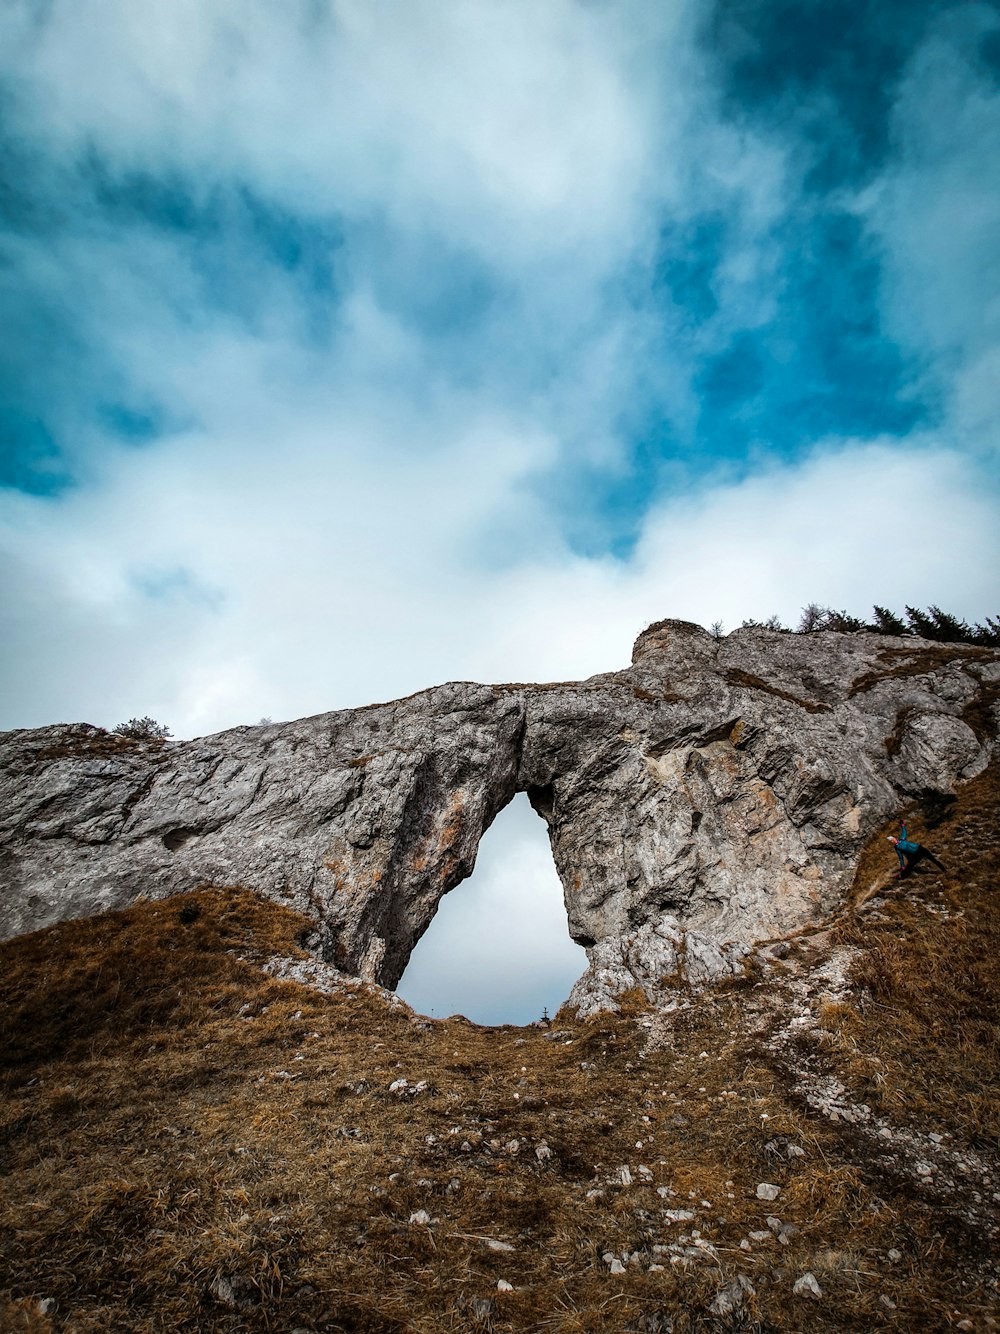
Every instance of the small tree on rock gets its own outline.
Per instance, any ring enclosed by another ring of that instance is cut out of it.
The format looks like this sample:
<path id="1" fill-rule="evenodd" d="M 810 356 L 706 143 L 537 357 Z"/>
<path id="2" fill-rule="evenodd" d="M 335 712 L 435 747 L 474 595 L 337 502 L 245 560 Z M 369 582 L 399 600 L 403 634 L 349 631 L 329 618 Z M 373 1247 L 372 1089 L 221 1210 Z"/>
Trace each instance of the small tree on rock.
<path id="1" fill-rule="evenodd" d="M 928 610 L 934 622 L 935 636 L 943 642 L 966 642 L 970 636 L 970 628 L 965 621 L 943 611 L 937 606 L 931 605 Z"/>
<path id="2" fill-rule="evenodd" d="M 980 645 L 992 647 L 1000 647 L 1000 618 L 987 616 L 984 623 L 978 623 L 970 630 L 970 641 Z"/>
<path id="3" fill-rule="evenodd" d="M 171 736 L 170 729 L 150 717 L 146 716 L 141 718 L 133 718 L 127 722 L 118 724 L 112 729 L 113 734 L 130 739 L 151 742 L 162 742 Z"/>
<path id="4" fill-rule="evenodd" d="M 912 633 L 922 638 L 935 639 L 935 629 L 932 617 L 920 609 L 907 605 L 905 609 L 907 620 Z"/>
<path id="5" fill-rule="evenodd" d="M 798 633 L 810 633 L 823 628 L 825 619 L 828 613 L 828 609 L 812 601 L 802 610 L 798 627 Z"/>
<path id="6" fill-rule="evenodd" d="M 833 631 L 848 633 L 855 633 L 864 631 L 867 627 L 864 621 L 851 615 L 845 610 L 828 609 L 826 613 L 822 628 Z"/>
<path id="7" fill-rule="evenodd" d="M 907 627 L 903 619 L 887 608 L 876 605 L 873 608 L 875 629 L 880 633 L 890 635 L 903 635 L 907 633 Z"/>

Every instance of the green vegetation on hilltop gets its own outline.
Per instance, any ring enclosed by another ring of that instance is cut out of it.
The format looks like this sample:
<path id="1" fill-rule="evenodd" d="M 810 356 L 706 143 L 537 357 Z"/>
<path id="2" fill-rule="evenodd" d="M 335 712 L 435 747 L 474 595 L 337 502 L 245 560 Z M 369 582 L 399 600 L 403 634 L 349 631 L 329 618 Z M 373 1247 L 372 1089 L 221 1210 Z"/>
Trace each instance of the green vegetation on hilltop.
<path id="1" fill-rule="evenodd" d="M 742 622 L 742 627 L 754 627 L 789 633 L 811 633 L 827 631 L 852 633 L 869 632 L 899 636 L 909 635 L 938 642 L 974 644 L 987 647 L 1000 647 L 1000 616 L 988 616 L 972 625 L 932 605 L 925 611 L 909 606 L 905 606 L 905 619 L 884 606 L 874 605 L 872 620 L 865 621 L 842 610 L 837 610 L 811 602 L 802 611 L 798 625 L 794 628 L 784 625 L 776 614 L 763 621 L 748 618 Z M 717 622 L 712 632 L 721 631 L 721 625 Z"/>

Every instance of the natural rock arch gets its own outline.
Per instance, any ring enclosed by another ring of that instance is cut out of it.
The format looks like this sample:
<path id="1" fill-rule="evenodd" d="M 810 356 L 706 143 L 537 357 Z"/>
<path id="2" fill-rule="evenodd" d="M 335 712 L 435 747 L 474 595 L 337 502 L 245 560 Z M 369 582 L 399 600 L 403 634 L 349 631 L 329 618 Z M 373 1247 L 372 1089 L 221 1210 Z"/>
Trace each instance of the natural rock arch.
<path id="1" fill-rule="evenodd" d="M 684 933 L 686 969 L 694 977 L 724 973 L 755 942 L 814 922 L 843 901 L 860 847 L 908 796 L 926 789 L 945 791 L 982 770 L 994 752 L 1000 656 L 995 650 L 865 634 L 793 635 L 748 628 L 719 641 L 691 624 L 665 620 L 638 637 L 631 668 L 573 683 L 489 686 L 455 682 L 383 705 L 232 731 L 172 746 L 131 742 L 83 725 L 17 731 L 0 735 L 0 934 L 7 935 L 127 903 L 141 893 L 164 895 L 207 883 L 240 884 L 298 907 L 315 921 L 311 947 L 346 972 L 393 987 L 441 898 L 471 872 L 481 835 L 516 792 L 524 791 L 547 823 L 572 937 L 589 944 L 591 968 L 575 994 L 580 1005 L 613 1003 L 614 994 L 637 983 L 653 993 L 659 979 L 677 968 Z"/>

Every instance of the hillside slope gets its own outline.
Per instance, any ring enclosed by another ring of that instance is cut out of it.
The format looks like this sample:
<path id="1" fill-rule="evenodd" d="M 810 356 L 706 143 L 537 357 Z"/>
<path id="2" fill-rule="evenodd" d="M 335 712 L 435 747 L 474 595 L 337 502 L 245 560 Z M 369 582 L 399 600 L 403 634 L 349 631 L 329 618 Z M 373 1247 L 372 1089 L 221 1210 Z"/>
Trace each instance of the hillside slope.
<path id="1" fill-rule="evenodd" d="M 828 927 L 768 946 L 738 979 L 699 994 L 679 984 L 661 1011 L 626 996 L 621 1011 L 582 1022 L 564 1012 L 552 1027 L 480 1029 L 461 1019 L 426 1021 L 375 987 L 333 985 L 329 994 L 263 968 L 325 975 L 296 945 L 309 920 L 239 889 L 208 889 L 52 927 L 0 946 L 0 1145 L 0 1323 L 4 1329 L 47 1331 L 340 1331 L 353 1334 L 459 1331 L 832 1331 L 996 1328 L 1000 1202 L 997 855 L 1000 782 L 996 768 L 914 813 L 910 828 L 938 851 L 950 874 L 917 872 L 900 890 L 887 876 L 894 859 L 879 829 L 863 854 L 847 911 Z"/>

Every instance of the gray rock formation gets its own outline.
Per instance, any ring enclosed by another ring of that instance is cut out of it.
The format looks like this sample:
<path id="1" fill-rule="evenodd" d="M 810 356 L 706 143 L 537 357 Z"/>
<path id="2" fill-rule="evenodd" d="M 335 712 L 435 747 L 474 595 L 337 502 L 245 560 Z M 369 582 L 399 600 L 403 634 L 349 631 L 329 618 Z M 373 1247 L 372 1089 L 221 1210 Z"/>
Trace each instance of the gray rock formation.
<path id="1" fill-rule="evenodd" d="M 0 733 L 0 936 L 209 883 L 243 885 L 305 911 L 317 925 L 308 945 L 339 970 L 393 987 L 443 896 L 472 872 L 480 838 L 499 810 L 523 790 L 547 824 L 572 936 L 589 948 L 590 967 L 571 998 L 586 1013 L 638 983 L 652 996 L 661 980 L 682 971 L 695 981 L 732 970 L 753 944 L 821 920 L 843 902 L 863 842 L 907 798 L 927 790 L 945 792 L 984 769 L 993 754 L 1000 692 L 1000 652 L 860 633 L 796 635 L 745 628 L 719 641 L 686 622 L 664 621 L 639 636 L 629 669 L 565 684 L 488 686 L 454 682 L 399 701 L 173 744 L 129 742 L 83 724 Z"/>

